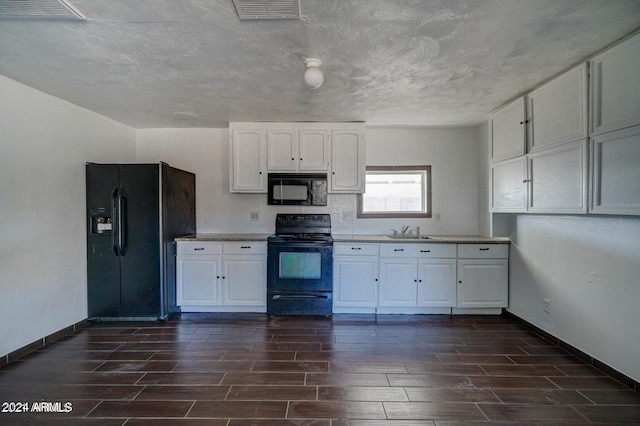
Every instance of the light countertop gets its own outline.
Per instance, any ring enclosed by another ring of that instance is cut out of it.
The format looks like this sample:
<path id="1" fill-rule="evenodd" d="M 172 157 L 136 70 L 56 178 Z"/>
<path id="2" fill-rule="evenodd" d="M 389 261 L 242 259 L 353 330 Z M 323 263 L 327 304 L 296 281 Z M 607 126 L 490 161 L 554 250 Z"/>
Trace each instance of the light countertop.
<path id="1" fill-rule="evenodd" d="M 193 235 L 189 235 L 181 237 L 175 239 L 175 241 L 219 241 L 223 242 L 246 241 L 266 241 L 269 236 L 273 234 L 270 233 L 200 233 Z"/>
<path id="2" fill-rule="evenodd" d="M 495 238 L 479 236 L 433 236 L 429 235 L 429 239 L 408 238 L 391 238 L 384 235 L 361 235 L 339 234 L 332 234 L 335 243 L 345 242 L 376 243 L 426 243 L 475 244 L 507 244 L 511 241 L 507 238 Z M 222 242 L 247 241 L 266 241 L 268 237 L 273 234 L 267 233 L 199 233 L 197 234 L 180 237 L 175 239 L 177 241 L 218 241 Z"/>
<path id="3" fill-rule="evenodd" d="M 428 238 L 421 238 L 401 237 L 395 238 L 382 235 L 358 235 L 332 234 L 335 243 L 346 242 L 379 243 L 428 243 L 477 244 L 510 244 L 510 239 L 499 237 L 467 236 L 443 236 L 429 235 Z"/>

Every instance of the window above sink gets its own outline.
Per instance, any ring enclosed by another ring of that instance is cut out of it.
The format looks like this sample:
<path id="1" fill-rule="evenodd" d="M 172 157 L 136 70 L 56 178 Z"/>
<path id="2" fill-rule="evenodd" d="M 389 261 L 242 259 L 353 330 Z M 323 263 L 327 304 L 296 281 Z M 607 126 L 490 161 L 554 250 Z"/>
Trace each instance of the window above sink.
<path id="1" fill-rule="evenodd" d="M 432 214 L 431 195 L 431 165 L 423 165 L 419 166 L 366 166 L 366 178 L 365 193 L 358 195 L 358 218 L 430 218 Z"/>

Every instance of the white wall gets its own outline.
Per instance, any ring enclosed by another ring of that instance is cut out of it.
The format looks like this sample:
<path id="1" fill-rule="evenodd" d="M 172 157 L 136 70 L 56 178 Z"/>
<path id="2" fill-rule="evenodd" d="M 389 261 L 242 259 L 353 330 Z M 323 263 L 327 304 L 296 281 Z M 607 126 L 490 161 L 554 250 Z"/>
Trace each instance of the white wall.
<path id="1" fill-rule="evenodd" d="M 512 218 L 509 232 L 512 239 L 510 255 L 510 300 L 509 311 L 574 346 L 635 380 L 640 381 L 640 335 L 637 328 L 640 323 L 640 279 L 640 218 L 635 217 L 518 215 Z M 543 312 L 543 298 L 550 299 L 550 313 Z"/>
<path id="2" fill-rule="evenodd" d="M 229 194 L 229 154 L 228 129 L 147 129 L 137 130 L 137 160 L 141 162 L 165 161 L 173 166 L 196 173 L 197 207 L 197 229 L 198 233 L 217 232 L 274 232 L 275 214 L 283 212 L 308 212 L 331 213 L 334 233 L 362 233 L 366 234 L 389 233 L 389 228 L 398 228 L 403 225 L 420 226 L 422 234 L 476 234 L 478 230 L 478 148 L 476 127 L 463 128 L 409 129 L 367 129 L 367 165 L 431 164 L 432 168 L 434 212 L 439 213 L 441 218 L 440 223 L 433 219 L 357 219 L 350 221 L 343 221 L 343 211 L 356 211 L 356 195 L 330 194 L 327 207 L 267 206 L 267 194 Z M 259 213 L 259 221 L 249 221 L 249 215 L 251 211 Z"/>
<path id="3" fill-rule="evenodd" d="M 0 76 L 0 355 L 4 355 L 54 332 L 87 318 L 86 285 L 85 179 L 84 162 L 126 162 L 135 160 L 135 134 L 132 129 L 84 109 Z"/>
<path id="4" fill-rule="evenodd" d="M 490 203 L 490 170 L 488 161 L 489 156 L 488 124 L 486 122 L 476 128 L 476 137 L 478 141 L 478 202 L 479 206 L 478 215 L 478 234 L 484 236 L 491 236 L 491 215 L 489 211 Z"/>

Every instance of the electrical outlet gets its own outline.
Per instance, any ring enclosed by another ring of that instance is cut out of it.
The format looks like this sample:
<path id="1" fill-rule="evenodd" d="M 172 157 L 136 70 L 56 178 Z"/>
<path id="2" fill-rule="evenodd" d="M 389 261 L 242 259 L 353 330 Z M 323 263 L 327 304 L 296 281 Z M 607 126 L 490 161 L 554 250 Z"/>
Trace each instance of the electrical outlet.
<path id="1" fill-rule="evenodd" d="M 435 213 L 434 216 L 434 218 L 436 222 L 440 222 L 441 221 L 441 217 L 439 213 Z"/>
<path id="2" fill-rule="evenodd" d="M 354 212 L 352 211 L 343 211 L 342 216 L 342 220 L 346 222 L 350 222 L 354 220 Z"/>
<path id="3" fill-rule="evenodd" d="M 257 221 L 259 217 L 259 216 L 258 212 L 250 212 L 250 221 Z"/>
<path id="4" fill-rule="evenodd" d="M 543 308 L 544 312 L 549 313 L 550 313 L 550 307 L 551 303 L 550 299 L 544 298 L 543 301 Z"/>

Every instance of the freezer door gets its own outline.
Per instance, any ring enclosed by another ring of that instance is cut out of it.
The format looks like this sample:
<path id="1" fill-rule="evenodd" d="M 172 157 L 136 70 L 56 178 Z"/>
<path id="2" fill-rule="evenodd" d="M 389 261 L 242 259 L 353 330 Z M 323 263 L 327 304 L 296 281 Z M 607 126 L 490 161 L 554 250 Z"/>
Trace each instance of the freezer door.
<path id="1" fill-rule="evenodd" d="M 88 317 L 108 317 L 120 315 L 120 277 L 119 258 L 116 253 L 115 198 L 117 191 L 119 179 L 119 172 L 118 165 L 112 164 L 94 164 L 88 163 L 86 167 L 87 247 Z"/>

